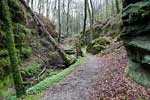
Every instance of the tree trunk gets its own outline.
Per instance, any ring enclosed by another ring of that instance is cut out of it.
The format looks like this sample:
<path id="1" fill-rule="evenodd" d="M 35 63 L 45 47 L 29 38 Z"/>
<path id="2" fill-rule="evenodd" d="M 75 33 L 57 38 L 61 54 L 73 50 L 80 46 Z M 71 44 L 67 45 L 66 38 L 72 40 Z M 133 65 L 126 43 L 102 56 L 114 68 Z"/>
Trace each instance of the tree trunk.
<path id="1" fill-rule="evenodd" d="M 60 0 L 58 0 L 58 27 L 59 33 L 58 40 L 59 44 L 61 40 L 61 28 L 60 15 Z"/>
<path id="2" fill-rule="evenodd" d="M 92 11 L 90 9 L 90 5 L 88 1 L 87 3 L 88 12 L 89 16 L 90 23 L 90 27 L 91 33 L 90 31 L 91 37 L 90 35 L 90 40 L 92 40 L 93 36 L 93 27 L 92 29 L 93 24 L 92 15 Z"/>
<path id="3" fill-rule="evenodd" d="M 3 26 L 3 30 L 6 34 L 7 44 L 8 51 L 9 53 L 9 57 L 11 65 L 10 64 L 11 68 L 11 71 L 12 73 L 15 86 L 16 92 L 17 97 L 19 97 L 23 95 L 24 93 L 25 95 L 25 88 L 24 88 L 22 79 L 18 66 L 18 60 L 15 46 L 14 39 L 12 24 L 11 14 L 10 16 L 10 14 L 7 0 L 1 0 L 0 3 L 1 8 L 0 9 L 1 16 L 4 22 L 4 26 L 3 24 L 2 28 Z"/>
<path id="4" fill-rule="evenodd" d="M 93 5 L 92 0 L 90 0 L 91 10 L 91 16 L 92 20 L 91 18 L 92 24 L 93 26 L 94 22 L 94 9 Z"/>
<path id="5" fill-rule="evenodd" d="M 109 8 L 108 4 L 108 0 L 105 0 L 105 8 L 106 6 L 105 11 L 106 9 L 105 14 L 106 14 L 105 17 L 108 18 L 109 16 L 108 10 Z"/>
<path id="6" fill-rule="evenodd" d="M 31 0 L 27 0 L 27 4 L 29 5 L 30 1 Z"/>
<path id="7" fill-rule="evenodd" d="M 33 11 L 34 8 L 34 0 L 31 0 L 31 7 Z"/>
<path id="8" fill-rule="evenodd" d="M 44 25 L 36 15 L 35 13 L 34 15 L 34 13 L 31 9 L 26 3 L 24 0 L 19 0 L 25 7 L 32 16 L 34 20 L 37 25 L 41 30 L 41 31 L 47 35 L 49 39 L 49 40 L 52 44 L 57 50 L 60 55 L 65 62 L 65 65 L 68 66 L 71 64 L 71 60 L 69 59 L 68 58 L 64 51 L 60 49 L 57 43 L 53 38 L 51 35 L 44 26 Z"/>
<path id="9" fill-rule="evenodd" d="M 85 43 L 85 35 L 86 27 L 87 15 L 87 0 L 84 0 L 84 21 L 83 32 L 82 36 L 83 40 L 83 43 Z"/>
<path id="10" fill-rule="evenodd" d="M 67 38 L 69 35 L 69 18 L 70 8 L 70 4 L 71 0 L 68 0 L 67 9 Z"/>
<path id="11" fill-rule="evenodd" d="M 115 0 L 116 6 L 117 14 L 120 13 L 119 2 L 118 0 Z"/>
<path id="12" fill-rule="evenodd" d="M 112 3 L 111 14 L 113 17 L 114 15 L 114 11 L 115 13 L 114 6 L 114 1 L 112 0 L 111 3 Z"/>

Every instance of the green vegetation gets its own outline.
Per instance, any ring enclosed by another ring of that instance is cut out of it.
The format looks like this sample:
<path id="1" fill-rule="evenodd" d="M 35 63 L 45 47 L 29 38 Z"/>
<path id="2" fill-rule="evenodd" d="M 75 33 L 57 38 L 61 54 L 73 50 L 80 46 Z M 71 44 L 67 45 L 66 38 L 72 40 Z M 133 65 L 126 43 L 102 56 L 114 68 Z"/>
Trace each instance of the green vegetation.
<path id="1" fill-rule="evenodd" d="M 98 54 L 99 53 L 106 48 L 109 43 L 110 45 L 110 42 L 108 41 L 109 40 L 104 37 L 100 37 L 90 42 L 89 45 L 88 44 L 86 51 L 87 49 L 87 52 L 94 54 Z"/>
<path id="2" fill-rule="evenodd" d="M 21 56 L 22 58 L 26 58 L 26 59 L 30 57 L 32 53 L 32 48 L 28 47 L 29 48 L 22 48 L 21 51 Z"/>
<path id="3" fill-rule="evenodd" d="M 11 96 L 13 93 L 14 95 L 14 89 L 5 87 L 8 86 L 9 86 L 9 87 L 13 85 L 13 81 L 11 76 L 6 76 L 8 77 L 4 76 L 6 77 L 2 80 L 0 80 L 0 97 L 2 98 L 7 98 Z M 6 100 L 7 100 L 8 99 L 6 99 Z"/>
<path id="4" fill-rule="evenodd" d="M 0 57 L 4 57 L 8 56 L 8 52 L 5 48 L 4 50 L 0 50 Z"/>
<path id="5" fill-rule="evenodd" d="M 3 15 L 1 19 L 3 19 L 4 23 L 3 27 L 2 25 L 2 29 L 6 34 L 7 46 L 10 60 L 11 64 L 11 70 L 13 77 L 13 81 L 14 79 L 15 86 L 17 97 L 19 97 L 23 94 L 25 94 L 25 90 L 23 85 L 22 78 L 19 71 L 18 64 L 18 60 L 15 46 L 14 37 L 13 30 L 11 29 L 13 29 L 12 25 L 12 21 L 10 13 L 8 4 L 7 0 L 6 1 L 2 1 L 0 2 L 2 9 L 0 11 L 2 15 Z"/>
<path id="6" fill-rule="evenodd" d="M 19 70 L 21 70 L 21 74 L 25 76 L 31 77 L 37 74 L 38 70 L 40 69 L 40 65 L 36 63 L 34 64 L 33 64 L 30 66 L 24 66 L 24 67 Z"/>
<path id="7" fill-rule="evenodd" d="M 27 92 L 29 94 L 33 94 L 37 93 L 46 88 L 50 86 L 51 85 L 55 84 L 57 82 L 61 80 L 59 79 L 61 79 L 66 75 L 68 74 L 76 68 L 76 66 L 77 66 L 82 62 L 82 58 L 78 59 L 78 60 L 75 64 L 70 66 L 70 67 L 65 69 L 59 73 L 51 77 L 47 78 L 36 85 L 28 89 Z"/>
<path id="8" fill-rule="evenodd" d="M 137 99 L 135 100 L 144 100 L 146 99 L 139 98 Z"/>

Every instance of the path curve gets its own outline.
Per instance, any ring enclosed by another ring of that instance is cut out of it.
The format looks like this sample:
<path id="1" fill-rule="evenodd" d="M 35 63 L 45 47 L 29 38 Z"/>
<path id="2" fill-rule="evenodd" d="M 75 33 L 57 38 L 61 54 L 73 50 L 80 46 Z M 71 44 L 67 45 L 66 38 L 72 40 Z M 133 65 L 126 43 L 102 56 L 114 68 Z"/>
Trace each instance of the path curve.
<path id="1" fill-rule="evenodd" d="M 91 55 L 87 55 L 85 58 L 84 62 L 79 66 L 79 68 L 70 74 L 68 75 L 56 85 L 54 87 L 50 87 L 47 91 L 46 96 L 41 99 L 42 100 L 90 100 L 89 97 L 90 93 L 93 89 L 92 86 L 94 82 L 95 82 L 98 77 L 99 69 L 100 71 L 100 66 L 99 66 L 101 62 L 98 59 L 98 57 Z"/>

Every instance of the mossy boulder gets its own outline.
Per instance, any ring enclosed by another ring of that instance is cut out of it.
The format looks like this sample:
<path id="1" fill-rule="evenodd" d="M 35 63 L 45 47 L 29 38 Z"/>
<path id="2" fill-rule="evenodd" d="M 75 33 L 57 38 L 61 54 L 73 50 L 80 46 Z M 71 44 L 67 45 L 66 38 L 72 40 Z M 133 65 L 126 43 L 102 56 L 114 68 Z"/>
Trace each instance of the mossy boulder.
<path id="1" fill-rule="evenodd" d="M 99 53 L 107 47 L 110 43 L 110 41 L 105 37 L 99 37 L 99 38 L 92 41 L 91 41 L 87 47 L 87 52 L 94 54 L 98 54 Z"/>
<path id="2" fill-rule="evenodd" d="M 50 65 L 53 65 L 55 66 L 59 64 L 64 64 L 64 62 L 60 56 L 57 52 L 53 52 L 51 51 L 49 52 L 48 61 Z"/>
<path id="3" fill-rule="evenodd" d="M 125 0 L 124 5 L 126 5 L 125 7 L 124 7 L 122 16 L 124 29 L 121 35 L 122 40 L 123 39 L 125 46 L 127 50 L 128 56 L 128 63 L 126 71 L 127 75 L 129 76 L 139 83 L 148 86 L 150 86 L 150 79 L 149 81 L 150 73 L 149 75 L 150 69 L 150 33 L 150 0 L 136 0 L 129 2 L 129 0 Z M 127 5 L 125 4 L 129 4 Z"/>
<path id="4" fill-rule="evenodd" d="M 100 21 L 101 22 L 97 22 L 94 24 L 92 29 L 87 29 L 85 34 L 85 38 L 84 45 L 88 45 L 92 39 L 93 40 L 94 40 L 100 37 L 105 37 L 103 36 L 108 37 L 112 37 L 110 38 L 115 39 L 117 38 L 116 42 L 117 41 L 121 38 L 119 37 L 122 31 L 122 19 L 120 14 L 118 15 L 117 15 L 108 19 Z M 81 37 L 81 42 L 83 45 L 83 37 Z M 83 34 L 81 31 L 81 36 L 83 36 Z"/>

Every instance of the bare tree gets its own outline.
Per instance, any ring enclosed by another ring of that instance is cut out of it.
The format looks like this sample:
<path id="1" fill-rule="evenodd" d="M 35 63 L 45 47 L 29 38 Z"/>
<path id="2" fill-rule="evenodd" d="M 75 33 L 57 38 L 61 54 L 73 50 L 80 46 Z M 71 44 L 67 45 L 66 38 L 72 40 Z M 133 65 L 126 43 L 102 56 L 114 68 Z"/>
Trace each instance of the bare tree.
<path id="1" fill-rule="evenodd" d="M 70 4 L 72 0 L 68 0 L 67 9 L 67 38 L 69 35 L 69 20 L 70 8 Z"/>
<path id="2" fill-rule="evenodd" d="M 94 9 L 93 5 L 92 0 L 90 0 L 90 3 L 89 1 L 91 8 L 91 20 L 93 26 L 94 23 Z"/>
<path id="3" fill-rule="evenodd" d="M 61 40 L 61 23 L 60 20 L 61 22 L 60 17 L 60 11 L 61 13 L 60 4 L 60 0 L 58 0 L 58 29 L 59 31 L 58 42 L 62 41 Z"/>
<path id="4" fill-rule="evenodd" d="M 117 14 L 120 13 L 119 2 L 118 0 L 115 0 L 116 6 Z"/>
<path id="5" fill-rule="evenodd" d="M 82 39 L 83 37 L 83 42 L 85 42 L 85 36 L 86 26 L 87 22 L 86 24 L 87 18 L 87 0 L 84 0 L 84 21 L 83 28 L 83 32 Z"/>

